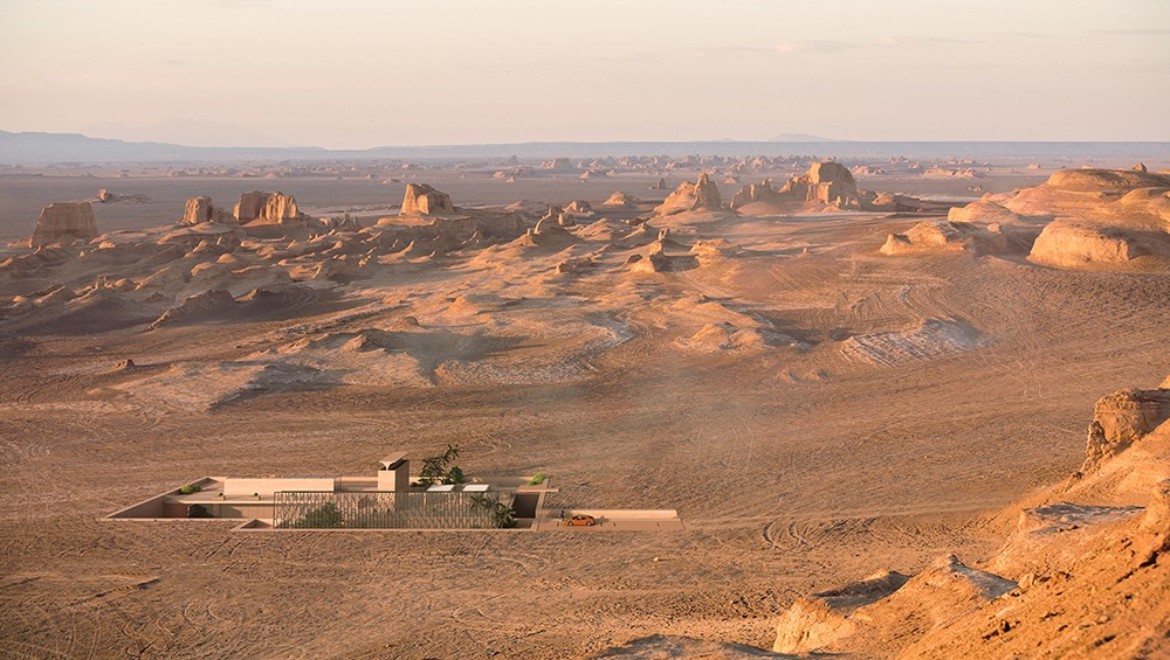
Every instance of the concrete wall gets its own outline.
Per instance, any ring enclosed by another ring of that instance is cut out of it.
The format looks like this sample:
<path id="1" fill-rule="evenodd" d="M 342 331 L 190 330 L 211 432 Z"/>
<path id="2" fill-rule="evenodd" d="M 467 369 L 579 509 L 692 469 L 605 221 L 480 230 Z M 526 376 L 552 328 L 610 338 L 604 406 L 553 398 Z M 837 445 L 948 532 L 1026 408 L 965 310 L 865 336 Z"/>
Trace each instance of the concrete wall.
<path id="1" fill-rule="evenodd" d="M 378 484 L 377 489 L 383 491 L 409 491 L 410 487 L 409 466 L 409 461 L 401 461 L 399 465 L 392 470 L 380 469 L 377 473 Z"/>
<path id="2" fill-rule="evenodd" d="M 255 493 L 263 496 L 270 497 L 277 491 L 323 491 L 332 492 L 334 488 L 334 477 L 299 477 L 297 478 L 226 478 L 224 485 L 224 493 L 226 497 L 241 496 L 249 496 Z"/>
<path id="3" fill-rule="evenodd" d="M 258 518 L 271 519 L 273 515 L 273 502 L 239 503 L 199 502 L 208 510 L 212 518 L 239 519 L 245 519 Z M 187 518 L 189 504 L 181 502 L 171 502 L 164 505 L 163 515 L 157 517 L 176 518 Z"/>
<path id="4" fill-rule="evenodd" d="M 600 520 L 641 521 L 658 521 L 678 519 L 678 514 L 676 510 L 645 510 L 623 509 L 565 509 L 565 515 L 569 517 L 576 515 L 590 515 Z M 554 515 L 559 515 L 559 510 L 552 509 L 548 511 Z"/>
<path id="5" fill-rule="evenodd" d="M 172 490 L 119 510 L 107 516 L 108 519 L 141 519 L 162 518 L 169 517 L 166 513 L 165 498 L 179 494 L 179 488 Z M 215 483 L 217 479 L 208 477 L 189 482 L 206 488 Z"/>
<path id="6" fill-rule="evenodd" d="M 164 512 L 164 500 L 167 495 L 161 495 L 131 506 L 114 513 L 109 516 L 111 518 L 158 518 L 167 517 Z"/>

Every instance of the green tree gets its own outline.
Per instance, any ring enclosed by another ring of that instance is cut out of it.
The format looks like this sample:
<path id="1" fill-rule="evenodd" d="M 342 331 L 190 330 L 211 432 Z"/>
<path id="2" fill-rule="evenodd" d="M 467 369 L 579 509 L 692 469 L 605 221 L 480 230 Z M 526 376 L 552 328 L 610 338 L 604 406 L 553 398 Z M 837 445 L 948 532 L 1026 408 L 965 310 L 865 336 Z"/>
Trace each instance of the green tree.
<path id="1" fill-rule="evenodd" d="M 448 444 L 443 453 L 422 459 L 422 467 L 418 481 L 420 485 L 428 486 L 437 482 L 448 483 L 463 483 L 459 481 L 449 481 L 451 471 L 458 470 L 458 474 L 461 478 L 464 474 L 455 466 L 448 467 L 459 455 L 458 445 Z"/>

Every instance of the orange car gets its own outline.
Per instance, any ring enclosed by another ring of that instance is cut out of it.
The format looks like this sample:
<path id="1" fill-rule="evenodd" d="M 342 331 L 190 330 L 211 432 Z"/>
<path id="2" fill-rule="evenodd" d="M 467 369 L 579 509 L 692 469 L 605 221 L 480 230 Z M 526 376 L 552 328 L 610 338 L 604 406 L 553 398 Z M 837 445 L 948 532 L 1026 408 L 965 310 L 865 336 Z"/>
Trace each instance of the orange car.
<path id="1" fill-rule="evenodd" d="M 588 515 L 575 515 L 568 519 L 564 520 L 564 525 L 569 526 L 582 526 L 591 527 L 596 525 L 597 523 L 596 519 L 592 516 Z"/>

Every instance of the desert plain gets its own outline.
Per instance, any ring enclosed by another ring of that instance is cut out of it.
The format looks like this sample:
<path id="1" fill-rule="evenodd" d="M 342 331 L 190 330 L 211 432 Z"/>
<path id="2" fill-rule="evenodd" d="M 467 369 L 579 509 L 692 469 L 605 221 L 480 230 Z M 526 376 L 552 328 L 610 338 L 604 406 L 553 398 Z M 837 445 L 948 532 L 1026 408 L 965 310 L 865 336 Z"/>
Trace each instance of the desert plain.
<path id="1" fill-rule="evenodd" d="M 611 158 L 580 160 L 19 168 L 0 179 L 0 435 L 0 654 L 10 657 L 664 657 L 839 653 L 870 657 L 1156 657 L 1170 652 L 1168 461 L 1170 388 L 1170 158 L 1093 161 L 842 159 L 808 156 Z M 677 509 L 686 527 L 681 531 L 232 532 L 233 521 L 111 522 L 109 512 L 206 475 L 355 474 L 392 450 L 425 456 L 457 443 L 461 468 L 473 478 L 546 472 L 560 489 L 548 506 Z"/>

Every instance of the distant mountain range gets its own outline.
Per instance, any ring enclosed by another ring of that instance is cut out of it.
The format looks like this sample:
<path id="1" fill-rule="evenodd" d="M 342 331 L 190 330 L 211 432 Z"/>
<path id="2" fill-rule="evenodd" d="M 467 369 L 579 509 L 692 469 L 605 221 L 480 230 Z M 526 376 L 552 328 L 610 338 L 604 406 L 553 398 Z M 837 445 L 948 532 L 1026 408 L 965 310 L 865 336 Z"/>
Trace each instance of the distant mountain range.
<path id="1" fill-rule="evenodd" d="M 634 155 L 663 155 L 675 157 L 690 154 L 739 156 L 756 155 L 814 155 L 847 158 L 904 156 L 914 158 L 970 157 L 975 158 L 1013 157 L 1018 158 L 1120 158 L 1125 157 L 1170 160 L 1170 142 L 1013 142 L 943 141 L 897 142 L 835 141 L 802 134 L 778 136 L 770 141 L 533 142 L 506 144 L 423 146 L 390 146 L 356 150 L 330 150 L 318 147 L 198 147 L 155 142 L 136 142 L 88 137 L 80 134 L 0 131 L 0 164 L 13 164 L 151 162 L 158 163 L 388 159 L 441 160 L 506 158 L 514 155 L 521 158 L 549 158 L 558 156 L 576 158 Z"/>

